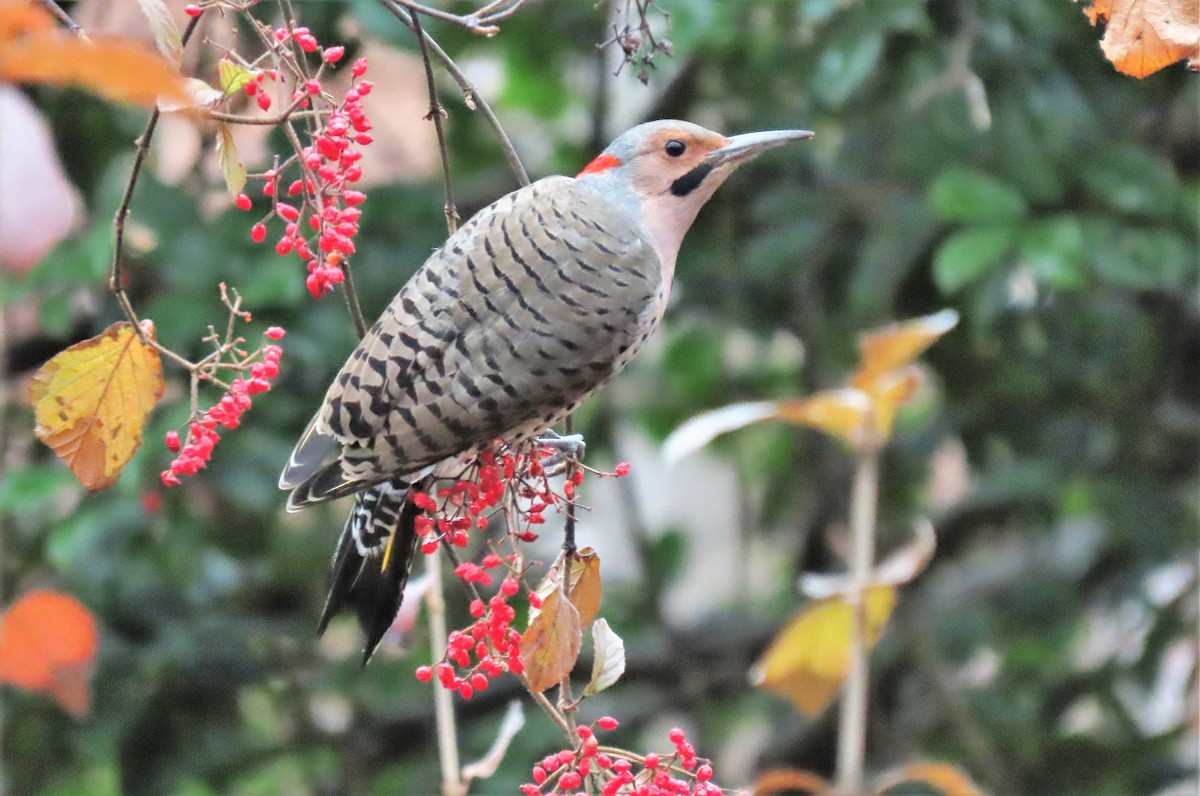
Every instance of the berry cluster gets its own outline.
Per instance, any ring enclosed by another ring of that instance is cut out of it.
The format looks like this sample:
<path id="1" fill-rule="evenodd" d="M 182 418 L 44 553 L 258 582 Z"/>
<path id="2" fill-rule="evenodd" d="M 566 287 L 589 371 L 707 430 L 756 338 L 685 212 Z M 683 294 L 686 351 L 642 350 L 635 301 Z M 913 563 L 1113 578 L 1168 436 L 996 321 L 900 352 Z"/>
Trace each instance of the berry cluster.
<path id="1" fill-rule="evenodd" d="M 231 383 L 228 392 L 215 404 L 190 422 L 186 440 L 181 440 L 179 433 L 173 430 L 165 434 L 165 445 L 176 457 L 160 475 L 162 483 L 167 487 L 180 485 L 180 476 L 195 474 L 206 466 L 220 437 L 219 428 L 233 429 L 239 427 L 241 415 L 252 405 L 252 396 L 270 390 L 272 386 L 271 380 L 278 375 L 282 348 L 276 344 L 266 344 L 257 353 L 232 366 L 249 373 L 248 379 L 240 375 Z M 264 334 L 269 340 L 277 341 L 285 335 L 284 329 L 276 326 L 268 329 Z M 262 361 L 254 361 L 260 354 Z"/>
<path id="2" fill-rule="evenodd" d="M 722 790 L 711 782 L 713 775 L 711 765 L 697 757 L 683 730 L 677 728 L 670 731 L 670 740 L 675 746 L 675 753 L 664 757 L 652 752 L 641 758 L 633 755 L 625 757 L 613 752 L 602 752 L 593 728 L 587 725 L 578 727 L 579 742 L 576 748 L 563 750 L 545 757 L 532 770 L 532 782 L 522 785 L 520 789 L 525 796 L 578 793 L 581 789 L 585 778 L 593 774 L 604 783 L 601 788 L 602 796 L 625 794 L 629 796 L 719 796 Z M 617 719 L 605 716 L 595 722 L 598 729 L 608 731 L 618 727 Z M 640 765 L 640 770 L 635 771 L 635 765 Z"/>
<path id="3" fill-rule="evenodd" d="M 272 200 L 271 213 L 251 227 L 250 237 L 257 244 L 268 239 L 268 223 L 277 218 L 283 225 L 283 233 L 276 239 L 275 250 L 280 256 L 297 255 L 307 268 L 306 288 L 317 299 L 344 280 L 343 261 L 355 252 L 354 237 L 358 234 L 364 193 L 350 187 L 361 179 L 361 148 L 372 143 L 372 125 L 363 108 L 362 99 L 374 89 L 371 81 L 362 79 L 369 67 L 365 58 L 356 59 L 350 69 L 354 84 L 338 104 L 324 93 L 320 77 L 325 68 L 343 60 L 345 47 L 335 46 L 321 50 L 321 65 L 314 77 L 300 80 L 292 98 L 292 109 L 325 106 L 307 131 L 311 141 L 279 167 L 256 176 L 264 181 L 261 192 Z M 274 46 L 280 49 L 293 43 L 305 54 L 320 50 L 319 42 L 306 27 L 276 29 L 273 33 Z M 271 102 L 258 87 L 262 73 L 243 88 L 265 109 Z M 254 202 L 244 193 L 234 201 L 238 209 L 251 210 Z M 299 175 L 287 174 L 295 165 Z"/>
<path id="4" fill-rule="evenodd" d="M 463 699 L 470 699 L 474 694 L 487 688 L 491 679 L 505 672 L 520 674 L 524 669 L 520 656 L 521 634 L 510 626 L 517 613 L 507 601 L 521 590 L 518 580 L 510 576 L 504 578 L 497 593 L 486 602 L 478 598 L 472 601 L 469 611 L 476 621 L 466 629 L 452 631 L 448 638 L 448 648 L 444 659 L 435 666 L 421 666 L 416 671 L 417 680 L 428 682 L 435 674 L 443 687 L 457 691 Z M 481 565 L 466 563 L 456 568 L 456 575 L 468 582 L 483 585 L 491 584 L 491 576 L 486 570 L 500 566 L 502 560 L 494 553 L 486 555 Z"/>

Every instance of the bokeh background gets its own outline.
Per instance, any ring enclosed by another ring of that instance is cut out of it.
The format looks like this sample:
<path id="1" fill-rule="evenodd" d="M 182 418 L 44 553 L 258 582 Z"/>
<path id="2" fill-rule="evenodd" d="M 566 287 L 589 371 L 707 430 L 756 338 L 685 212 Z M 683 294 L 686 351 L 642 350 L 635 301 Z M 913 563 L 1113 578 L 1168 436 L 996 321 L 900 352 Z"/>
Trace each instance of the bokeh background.
<path id="1" fill-rule="evenodd" d="M 920 758 L 952 761 L 991 792 L 1029 794 L 1196 793 L 1197 544 L 1200 527 L 1200 84 L 1179 65 L 1140 82 L 1113 72 L 1078 6 L 1068 0 L 662 0 L 650 19 L 675 52 L 658 56 L 644 86 L 614 47 L 597 48 L 625 19 L 626 2 L 530 1 L 490 40 L 433 20 L 426 25 L 491 101 L 533 176 L 575 172 L 616 133 L 644 119 L 684 117 L 726 132 L 804 126 L 817 138 L 744 167 L 704 210 L 680 253 L 675 304 L 650 348 L 578 416 L 592 466 L 632 461 L 630 478 L 588 484 L 580 535 L 603 559 L 604 614 L 629 645 L 625 680 L 584 708 L 623 719 L 616 741 L 633 749 L 663 746 L 667 727 L 681 725 L 727 785 L 745 785 L 768 766 L 832 771 L 834 712 L 813 719 L 747 684 L 746 670 L 798 606 L 797 573 L 841 570 L 851 457 L 817 433 L 767 425 L 735 435 L 671 469 L 660 460 L 657 444 L 686 417 L 733 401 L 795 396 L 838 384 L 855 365 L 857 330 L 950 306 L 963 321 L 925 357 L 928 380 L 883 458 L 882 551 L 906 541 L 916 517 L 932 517 L 940 546 L 927 572 L 903 590 L 896 615 L 873 656 L 868 761 L 875 770 Z M 430 657 L 423 621 L 360 671 L 357 631 L 349 617 L 313 638 L 343 505 L 285 516 L 275 480 L 289 449 L 355 339 L 340 298 L 309 299 L 296 262 L 248 240 L 249 220 L 222 196 L 207 128 L 176 118 L 163 125 L 132 207 L 130 290 L 167 345 L 195 353 L 207 324 L 221 322 L 216 282 L 236 286 L 259 323 L 287 326 L 282 380 L 220 445 L 208 471 L 167 492 L 156 478 L 170 457 L 160 440 L 186 416 L 186 379 L 168 366 L 168 395 L 149 423 L 145 445 L 114 489 L 91 497 L 33 436 L 24 388 L 31 370 L 63 346 L 96 333 L 120 316 L 103 287 L 115 210 L 146 115 L 72 90 L 25 90 L 43 115 L 79 204 L 76 232 L 28 271 L 8 260 L 3 286 L 5 387 L 0 515 L 0 606 L 39 585 L 70 591 L 97 614 L 103 635 L 91 715 L 77 722 L 45 698 L 3 689 L 2 787 L 15 794 L 421 794 L 438 790 L 430 693 L 411 673 Z M 441 184 L 413 37 L 376 3 L 295 2 L 316 36 L 370 57 L 376 90 L 366 108 L 377 128 L 355 271 L 366 311 L 373 316 L 444 236 Z M 489 130 L 441 74 L 456 192 L 465 215 L 517 186 Z M 497 775 L 475 792 L 513 792 L 535 760 L 562 743 L 534 710 Z M 464 758 L 486 751 L 516 683 L 500 682 L 462 707 Z M 133 1 L 64 3 L 87 28 L 150 37 Z M 238 139 L 248 162 L 283 149 L 278 138 L 255 129 Z M 452 621 L 466 622 L 463 594 L 450 592 Z M 38 184 L 0 185 L 0 191 L 35 198 Z"/>

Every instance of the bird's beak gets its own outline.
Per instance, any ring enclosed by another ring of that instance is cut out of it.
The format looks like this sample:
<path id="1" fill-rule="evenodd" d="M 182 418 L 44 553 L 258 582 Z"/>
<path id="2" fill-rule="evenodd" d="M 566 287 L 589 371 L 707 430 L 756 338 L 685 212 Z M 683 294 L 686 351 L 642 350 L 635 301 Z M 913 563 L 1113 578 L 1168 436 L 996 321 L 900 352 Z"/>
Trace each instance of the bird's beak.
<path id="1" fill-rule="evenodd" d="M 782 130 L 741 134 L 728 138 L 726 144 L 708 153 L 704 162 L 714 168 L 728 164 L 740 164 L 770 149 L 795 141 L 809 139 L 815 136 L 813 132 L 805 130 Z"/>

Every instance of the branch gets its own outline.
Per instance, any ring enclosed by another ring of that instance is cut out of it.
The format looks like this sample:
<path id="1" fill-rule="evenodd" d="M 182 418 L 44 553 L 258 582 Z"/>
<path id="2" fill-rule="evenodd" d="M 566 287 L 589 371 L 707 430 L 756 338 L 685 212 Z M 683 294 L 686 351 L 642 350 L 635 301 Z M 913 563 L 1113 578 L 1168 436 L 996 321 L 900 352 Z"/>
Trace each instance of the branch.
<path id="1" fill-rule="evenodd" d="M 873 567 L 878 481 L 879 453 L 877 447 L 859 453 L 853 488 L 850 512 L 851 532 L 851 551 L 850 572 L 853 588 L 848 596 L 853 610 L 848 673 L 842 698 L 839 725 L 837 761 L 837 793 L 847 795 L 863 793 L 863 783 L 867 713 L 868 669 L 866 592 Z"/>
<path id="2" fill-rule="evenodd" d="M 180 362 L 181 358 L 168 351 L 147 337 L 141 328 L 139 321 L 122 283 L 123 277 L 124 232 L 134 190 L 140 175 L 159 118 L 160 112 L 157 107 L 152 112 L 145 129 L 137 141 L 137 148 L 135 158 L 122 200 L 114 216 L 114 226 L 115 240 L 108 287 L 120 305 L 129 322 L 143 341 L 154 346 L 161 353 L 165 353 Z M 185 46 L 199 23 L 199 17 L 192 17 L 181 36 L 181 46 Z"/>
<path id="3" fill-rule="evenodd" d="M 449 233 L 453 236 L 460 218 L 456 209 L 453 197 L 449 157 L 443 124 L 445 113 L 438 100 L 427 38 L 421 26 L 418 15 L 415 11 L 417 7 L 410 3 L 405 4 L 409 8 L 413 31 L 418 41 L 425 71 L 429 101 L 429 111 L 425 118 L 433 122 L 437 136 L 443 176 L 445 201 L 444 212 Z"/>
<path id="4" fill-rule="evenodd" d="M 415 15 L 420 14 L 461 25 L 471 32 L 488 37 L 496 36 L 500 29 L 493 23 L 512 15 L 523 4 L 524 0 L 494 0 L 472 14 L 466 15 L 459 15 L 404 0 L 404 5 Z M 498 12 L 493 10 L 501 7 Z"/>
<path id="5" fill-rule="evenodd" d="M 38 0 L 39 4 L 57 18 L 71 33 L 84 39 L 88 39 L 82 28 L 61 8 L 55 0 Z"/>
<path id="6" fill-rule="evenodd" d="M 466 103 L 470 109 L 479 109 L 491 127 L 512 170 L 521 186 L 527 186 L 530 181 L 527 173 L 509 138 L 491 108 L 450 57 L 428 34 L 422 34 L 422 38 L 432 54 L 455 80 L 463 91 Z M 416 28 L 409 12 L 396 0 L 380 0 L 381 4 L 407 27 L 415 32 Z"/>

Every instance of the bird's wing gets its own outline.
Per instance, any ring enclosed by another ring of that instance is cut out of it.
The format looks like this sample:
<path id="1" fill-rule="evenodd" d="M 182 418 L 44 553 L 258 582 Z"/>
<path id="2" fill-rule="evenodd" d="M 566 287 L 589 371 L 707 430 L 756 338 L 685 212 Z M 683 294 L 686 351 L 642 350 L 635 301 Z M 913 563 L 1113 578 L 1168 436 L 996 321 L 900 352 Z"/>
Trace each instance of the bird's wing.
<path id="1" fill-rule="evenodd" d="M 414 274 L 352 354 L 330 388 L 307 437 L 292 456 L 294 462 L 312 462 L 309 446 L 326 460 L 331 438 L 341 445 L 340 458 L 307 478 L 324 475 L 327 489 L 308 490 L 310 499 L 349 493 L 386 478 L 414 472 L 533 423 L 549 422 L 611 377 L 648 335 L 665 298 L 661 269 L 649 240 L 620 209 L 570 178 L 554 176 L 510 194 L 475 215 Z M 300 484 L 305 475 L 298 470 L 280 480 L 286 485 Z"/>

